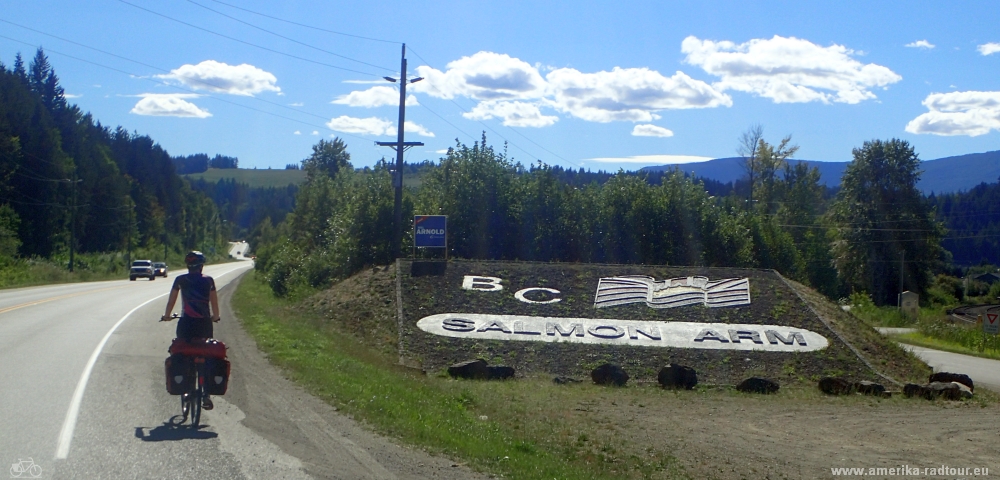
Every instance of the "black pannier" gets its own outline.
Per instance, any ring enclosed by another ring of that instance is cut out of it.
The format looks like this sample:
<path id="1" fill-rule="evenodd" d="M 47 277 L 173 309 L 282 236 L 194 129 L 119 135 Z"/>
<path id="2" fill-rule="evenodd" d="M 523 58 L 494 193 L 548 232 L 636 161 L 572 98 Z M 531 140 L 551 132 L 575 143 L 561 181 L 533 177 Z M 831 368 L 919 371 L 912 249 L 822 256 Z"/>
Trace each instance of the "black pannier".
<path id="1" fill-rule="evenodd" d="M 230 361 L 220 358 L 206 358 L 204 370 L 205 374 L 204 382 L 205 386 L 205 392 L 210 395 L 223 395 L 226 393 L 230 376 Z"/>
<path id="2" fill-rule="evenodd" d="M 190 358 L 183 355 L 175 354 L 168 357 L 165 361 L 166 388 L 169 394 L 174 395 L 180 395 L 193 389 L 195 382 L 195 370 L 192 362 Z"/>

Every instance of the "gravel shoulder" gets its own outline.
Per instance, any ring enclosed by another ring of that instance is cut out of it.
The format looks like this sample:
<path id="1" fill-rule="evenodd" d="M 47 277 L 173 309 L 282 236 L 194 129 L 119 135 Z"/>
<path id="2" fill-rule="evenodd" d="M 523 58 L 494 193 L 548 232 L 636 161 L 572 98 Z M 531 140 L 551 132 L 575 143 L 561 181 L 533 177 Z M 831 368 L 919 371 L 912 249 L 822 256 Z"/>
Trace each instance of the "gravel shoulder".
<path id="1" fill-rule="evenodd" d="M 436 479 L 453 480 L 486 478 L 449 459 L 433 456 L 423 451 L 406 447 L 371 432 L 352 419 L 340 414 L 336 408 L 311 395 L 285 377 L 272 365 L 237 321 L 224 321 L 216 326 L 216 336 L 225 340 L 229 348 L 228 355 L 232 365 L 232 384 L 224 398 L 247 415 L 242 424 L 281 448 L 283 452 L 300 460 L 306 473 L 315 478 L 372 479 Z M 235 319 L 230 303 L 235 287 L 220 291 L 220 303 L 224 319 Z"/>

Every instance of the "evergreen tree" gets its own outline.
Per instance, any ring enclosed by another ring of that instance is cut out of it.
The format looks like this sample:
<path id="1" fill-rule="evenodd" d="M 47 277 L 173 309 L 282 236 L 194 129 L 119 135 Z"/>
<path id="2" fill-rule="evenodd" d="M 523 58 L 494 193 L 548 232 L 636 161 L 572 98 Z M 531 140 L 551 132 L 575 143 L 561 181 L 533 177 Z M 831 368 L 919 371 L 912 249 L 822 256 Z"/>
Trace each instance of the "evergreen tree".
<path id="1" fill-rule="evenodd" d="M 898 293 L 906 289 L 923 293 L 931 281 L 931 270 L 940 265 L 945 253 L 939 244 L 945 230 L 934 218 L 929 204 L 915 186 L 920 177 L 919 160 L 913 149 L 906 141 L 894 139 L 887 141 L 876 140 L 865 142 L 862 147 L 853 150 L 853 160 L 844 174 L 841 190 L 830 211 L 830 219 L 837 232 L 833 250 L 838 273 L 850 286 L 870 293 L 876 305 L 896 304 Z M 899 283 L 902 264 L 903 285 Z"/>

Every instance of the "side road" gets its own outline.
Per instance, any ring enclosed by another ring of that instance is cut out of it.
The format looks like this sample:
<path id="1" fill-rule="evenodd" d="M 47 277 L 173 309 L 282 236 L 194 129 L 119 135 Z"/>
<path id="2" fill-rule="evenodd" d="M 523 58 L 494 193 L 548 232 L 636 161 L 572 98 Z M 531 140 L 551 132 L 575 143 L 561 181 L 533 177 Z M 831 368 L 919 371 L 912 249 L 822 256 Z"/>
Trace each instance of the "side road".
<path id="1" fill-rule="evenodd" d="M 973 380 L 976 387 L 983 387 L 1000 393 L 1000 361 L 936 350 L 928 348 L 901 343 L 900 345 L 907 350 L 912 352 L 931 367 L 935 372 L 944 371 L 968 374 Z M 879 328 L 878 331 L 883 334 L 898 334 L 911 332 L 915 329 L 897 328 Z"/>
<path id="2" fill-rule="evenodd" d="M 912 352 L 931 367 L 935 372 L 944 371 L 967 374 L 972 378 L 977 388 L 981 387 L 1000 392 L 1000 361 L 930 349 L 924 347 L 901 344 L 902 347 Z"/>
<path id="3" fill-rule="evenodd" d="M 235 405 L 245 416 L 241 423 L 277 446 L 285 453 L 300 460 L 304 472 L 315 478 L 386 479 L 422 479 L 429 478 L 451 480 L 490 478 L 478 474 L 446 458 L 433 456 L 421 451 L 397 445 L 360 427 L 355 421 L 342 415 L 333 407 L 306 392 L 282 375 L 259 350 L 234 316 L 230 303 L 235 288 L 225 288 L 220 293 L 220 304 L 224 321 L 216 325 L 216 337 L 227 343 L 233 379 L 224 401 Z"/>

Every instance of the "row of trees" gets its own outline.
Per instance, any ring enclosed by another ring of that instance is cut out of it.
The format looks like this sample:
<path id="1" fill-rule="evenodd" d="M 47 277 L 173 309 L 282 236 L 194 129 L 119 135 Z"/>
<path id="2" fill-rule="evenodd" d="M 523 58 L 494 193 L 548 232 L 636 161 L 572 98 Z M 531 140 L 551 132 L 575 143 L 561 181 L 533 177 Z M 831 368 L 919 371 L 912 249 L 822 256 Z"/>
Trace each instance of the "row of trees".
<path id="1" fill-rule="evenodd" d="M 218 154 L 211 158 L 206 154 L 200 153 L 192 155 L 173 157 L 172 161 L 175 167 L 176 173 L 181 174 L 201 173 L 206 171 L 210 168 L 221 169 L 234 169 L 238 168 L 238 158 L 226 156 Z"/>
<path id="2" fill-rule="evenodd" d="M 525 168 L 482 140 L 469 146 L 458 142 L 438 164 L 419 164 L 419 186 L 407 189 L 404 199 L 404 219 L 415 213 L 449 215 L 449 247 L 451 256 L 482 259 L 723 266 L 772 268 L 807 283 L 834 298 L 856 290 L 868 291 L 879 304 L 893 303 L 901 288 L 922 291 L 932 282 L 931 274 L 946 258 L 940 243 L 945 231 L 934 219 L 930 202 L 916 190 L 919 162 L 913 150 L 904 140 L 872 141 L 855 150 L 838 196 L 829 201 L 816 168 L 787 160 L 798 150 L 787 137 L 776 145 L 766 142 L 759 128 L 751 129 L 742 144 L 748 180 L 746 197 L 733 190 L 728 196 L 713 196 L 702 181 L 695 181 L 677 170 L 645 176 L 621 172 L 583 184 L 572 181 L 578 174 L 539 163 Z M 371 169 L 354 170 L 342 139 L 319 142 L 303 165 L 309 176 L 300 191 L 294 213 L 277 226 L 265 225 L 254 234 L 262 257 L 257 267 L 267 273 L 275 292 L 286 293 L 299 285 L 321 286 L 368 265 L 391 263 L 393 192 L 389 165 L 382 161 Z"/>
<path id="3" fill-rule="evenodd" d="M 79 252 L 124 251 L 132 247 L 168 244 L 177 248 L 207 247 L 216 243 L 220 237 L 218 212 L 210 199 L 193 191 L 175 172 L 171 157 L 149 137 L 129 132 L 122 128 L 110 129 L 66 101 L 62 87 L 44 52 L 40 48 L 27 67 L 18 53 L 11 69 L 0 63 L 0 255 L 49 257 L 66 252 L 72 246 Z"/>

